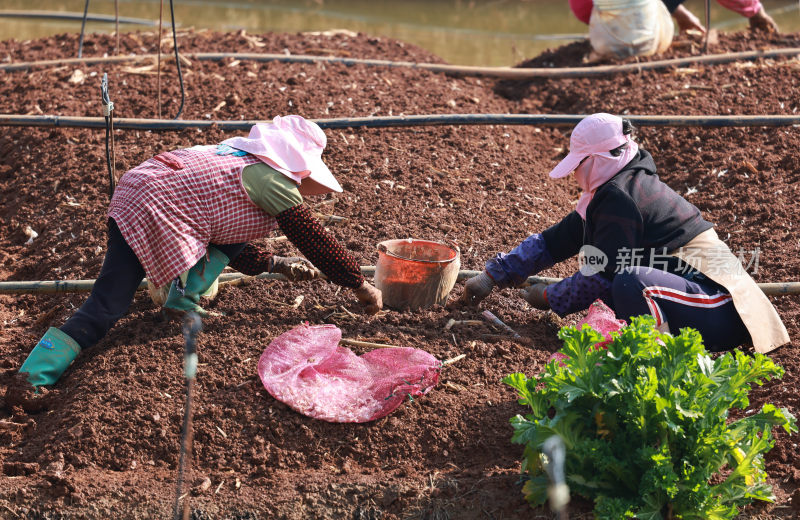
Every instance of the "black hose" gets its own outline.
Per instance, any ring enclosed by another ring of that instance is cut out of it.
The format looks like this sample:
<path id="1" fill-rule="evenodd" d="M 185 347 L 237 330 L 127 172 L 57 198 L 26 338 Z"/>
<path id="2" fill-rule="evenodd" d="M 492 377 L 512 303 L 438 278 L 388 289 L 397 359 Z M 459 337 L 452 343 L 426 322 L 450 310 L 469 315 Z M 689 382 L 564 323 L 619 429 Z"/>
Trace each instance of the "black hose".
<path id="1" fill-rule="evenodd" d="M 525 125 L 567 127 L 574 126 L 589 114 L 434 114 L 428 115 L 319 119 L 312 120 L 325 129 L 406 127 L 456 125 Z M 714 115 L 710 116 L 670 115 L 625 115 L 635 126 L 678 127 L 776 127 L 800 125 L 800 115 Z M 120 118 L 115 121 L 118 128 L 125 129 L 164 131 L 176 131 L 194 128 L 206 128 L 213 127 L 226 131 L 247 131 L 260 120 L 177 120 L 129 118 Z M 86 128 L 104 128 L 103 118 L 46 115 L 40 116 L 28 115 L 0 114 L 0 126 Z"/>
<path id="2" fill-rule="evenodd" d="M 170 0 L 170 8 L 172 24 L 172 28 L 174 48 L 177 69 L 181 91 L 181 101 L 179 109 L 174 119 L 176 120 L 180 118 L 184 107 L 185 97 L 185 91 L 179 55 L 178 43 L 176 33 L 176 27 L 173 3 L 173 0 Z"/>
<path id="3" fill-rule="evenodd" d="M 85 5 L 82 21 L 79 43 L 78 58 L 82 58 L 82 51 L 85 32 L 85 27 L 88 15 L 89 0 L 86 0 Z"/>

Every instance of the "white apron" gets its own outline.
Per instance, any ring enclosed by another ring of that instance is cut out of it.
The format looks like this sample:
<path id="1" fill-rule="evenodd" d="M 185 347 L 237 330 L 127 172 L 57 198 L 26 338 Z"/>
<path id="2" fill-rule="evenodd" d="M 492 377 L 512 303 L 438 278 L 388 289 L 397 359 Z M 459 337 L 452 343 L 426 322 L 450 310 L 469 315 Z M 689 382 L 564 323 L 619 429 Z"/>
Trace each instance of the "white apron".
<path id="1" fill-rule="evenodd" d="M 755 350 L 760 353 L 766 353 L 791 341 L 788 333 L 777 312 L 771 303 L 726 244 L 719 239 L 714 229 L 710 229 L 699 234 L 683 247 L 668 253 L 679 258 L 715 282 L 723 286 L 731 294 L 735 308 L 751 336 Z"/>

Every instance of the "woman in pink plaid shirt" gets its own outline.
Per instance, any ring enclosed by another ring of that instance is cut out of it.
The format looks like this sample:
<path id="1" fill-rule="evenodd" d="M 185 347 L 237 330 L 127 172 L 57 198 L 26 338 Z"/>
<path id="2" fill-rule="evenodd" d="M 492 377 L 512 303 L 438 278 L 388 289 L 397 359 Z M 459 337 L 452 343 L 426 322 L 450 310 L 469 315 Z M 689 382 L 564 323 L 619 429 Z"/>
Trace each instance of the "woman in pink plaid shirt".
<path id="1" fill-rule="evenodd" d="M 226 265 L 250 275 L 266 271 L 280 273 L 292 281 L 314 278 L 321 272 L 333 283 L 352 289 L 367 313 L 374 314 L 382 308 L 381 292 L 364 280 L 357 261 L 319 224 L 303 201 L 303 196 L 343 191 L 321 157 L 327 138 L 319 126 L 297 115 L 275 117 L 272 123 L 256 124 L 248 136 L 229 139 L 218 145 L 198 146 L 159 154 L 125 173 L 114 192 L 108 213 L 108 246 L 101 271 L 90 295 L 80 309 L 59 328 L 51 327 L 31 352 L 20 369 L 34 387 L 54 384 L 81 350 L 95 345 L 126 312 L 143 277 L 166 295 L 164 307 L 176 311 L 194 311 L 207 315 L 199 305 L 200 296 L 209 290 Z M 274 256 L 247 243 L 266 236 L 278 226 L 306 258 Z"/>

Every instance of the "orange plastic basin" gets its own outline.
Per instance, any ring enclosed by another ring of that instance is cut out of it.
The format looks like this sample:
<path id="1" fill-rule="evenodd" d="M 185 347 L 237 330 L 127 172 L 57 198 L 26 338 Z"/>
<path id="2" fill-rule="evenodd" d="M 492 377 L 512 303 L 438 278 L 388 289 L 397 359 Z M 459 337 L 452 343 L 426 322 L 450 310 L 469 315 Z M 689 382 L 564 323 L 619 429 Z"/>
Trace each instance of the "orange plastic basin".
<path id="1" fill-rule="evenodd" d="M 382 291 L 384 306 L 396 309 L 419 309 L 445 303 L 448 295 L 455 284 L 460 267 L 460 252 L 457 246 L 436 242 L 410 239 L 387 240 L 378 244 L 379 256 L 374 277 L 375 286 Z"/>

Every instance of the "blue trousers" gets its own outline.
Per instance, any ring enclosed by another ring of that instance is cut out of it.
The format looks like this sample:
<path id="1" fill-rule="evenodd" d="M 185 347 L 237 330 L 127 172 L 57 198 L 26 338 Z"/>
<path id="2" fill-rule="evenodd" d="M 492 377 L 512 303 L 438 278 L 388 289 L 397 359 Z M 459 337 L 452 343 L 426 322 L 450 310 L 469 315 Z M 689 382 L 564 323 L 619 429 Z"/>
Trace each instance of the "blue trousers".
<path id="1" fill-rule="evenodd" d="M 123 317 L 128 310 L 136 292 L 145 275 L 144 269 L 134 252 L 125 241 L 114 219 L 108 219 L 108 229 L 107 250 L 100 273 L 88 298 L 78 310 L 60 329 L 76 341 L 82 349 L 89 348 L 101 340 L 119 319 Z M 224 245 L 210 244 L 232 259 L 239 254 L 246 244 L 242 243 Z"/>
<path id="2" fill-rule="evenodd" d="M 708 351 L 728 350 L 751 341 L 750 335 L 735 308 L 730 294 L 721 286 L 701 276 L 698 280 L 693 281 L 678 275 L 644 266 L 627 268 L 615 276 L 612 285 L 612 299 L 617 318 L 628 320 L 634 316 L 653 315 L 658 325 L 667 323 L 671 332 L 676 333 L 683 327 L 690 327 L 699 331 Z"/>

